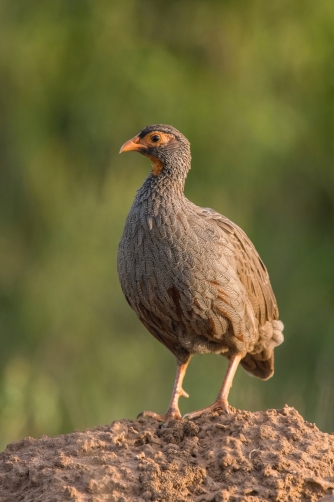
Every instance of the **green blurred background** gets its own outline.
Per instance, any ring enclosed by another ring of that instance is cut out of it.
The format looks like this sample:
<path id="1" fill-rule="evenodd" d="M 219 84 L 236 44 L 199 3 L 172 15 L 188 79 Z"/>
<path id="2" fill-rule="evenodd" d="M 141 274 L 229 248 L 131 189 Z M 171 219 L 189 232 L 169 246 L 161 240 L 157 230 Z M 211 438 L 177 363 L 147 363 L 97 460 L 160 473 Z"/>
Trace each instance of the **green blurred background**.
<path id="1" fill-rule="evenodd" d="M 0 5 L 0 338 L 0 447 L 27 435 L 55 434 L 102 424 L 124 417 L 134 418 L 143 408 L 163 413 L 168 405 L 174 379 L 175 363 L 173 356 L 146 332 L 122 296 L 116 272 L 116 253 L 124 221 L 135 194 L 150 169 L 148 160 L 137 154 L 117 155 L 121 144 L 149 123 L 171 123 L 192 141 L 193 167 L 186 183 L 186 196 L 199 205 L 214 207 L 240 225 L 251 237 L 269 270 L 285 329 L 285 343 L 276 350 L 276 374 L 266 383 L 250 377 L 240 368 L 230 395 L 231 405 L 251 410 L 281 407 L 287 403 L 326 431 L 334 430 L 334 141 L 334 4 L 332 0 L 254 1 L 55 0 L 51 1 L 1 0 Z M 214 355 L 193 358 L 184 384 L 191 397 L 180 401 L 183 413 L 211 403 L 221 385 L 227 361 Z"/>

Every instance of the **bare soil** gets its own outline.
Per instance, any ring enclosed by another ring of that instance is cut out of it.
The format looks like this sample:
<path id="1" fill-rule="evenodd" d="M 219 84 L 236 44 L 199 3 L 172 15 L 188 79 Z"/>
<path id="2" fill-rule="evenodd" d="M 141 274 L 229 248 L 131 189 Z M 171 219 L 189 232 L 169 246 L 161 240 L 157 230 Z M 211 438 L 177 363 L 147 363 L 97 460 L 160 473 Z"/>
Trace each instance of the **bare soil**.
<path id="1" fill-rule="evenodd" d="M 164 427 L 153 420 L 123 420 L 88 430 L 55 437 L 27 438 L 9 445 L 0 456 L 0 502 L 56 502 L 65 501 L 96 502 L 136 502 L 153 501 L 170 502 L 193 501 L 197 502 L 316 501 L 333 501 L 334 485 L 334 436 L 320 432 L 314 424 L 305 422 L 295 409 L 286 406 L 281 410 L 271 410 L 253 413 L 231 409 L 231 415 L 215 413 L 193 420 L 172 421 Z"/>

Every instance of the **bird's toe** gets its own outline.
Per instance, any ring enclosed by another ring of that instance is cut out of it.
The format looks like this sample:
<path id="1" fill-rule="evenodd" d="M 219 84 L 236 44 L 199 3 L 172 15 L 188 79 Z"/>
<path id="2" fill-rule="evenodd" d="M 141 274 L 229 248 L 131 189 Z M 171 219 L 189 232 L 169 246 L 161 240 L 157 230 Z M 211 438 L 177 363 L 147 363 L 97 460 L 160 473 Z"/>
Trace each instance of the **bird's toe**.
<path id="1" fill-rule="evenodd" d="M 165 414 L 161 415 L 154 412 L 148 411 L 144 411 L 140 413 L 137 417 L 137 419 L 144 418 L 152 418 L 160 422 L 166 423 L 167 422 L 171 420 L 178 420 L 182 419 L 181 413 L 177 410 L 170 410 L 165 413 Z"/>
<path id="2" fill-rule="evenodd" d="M 194 419 L 199 417 L 205 414 L 211 413 L 215 411 L 221 411 L 226 414 L 230 414 L 228 402 L 225 400 L 217 400 L 211 405 L 205 408 L 192 412 L 188 413 L 183 416 L 184 419 Z"/>

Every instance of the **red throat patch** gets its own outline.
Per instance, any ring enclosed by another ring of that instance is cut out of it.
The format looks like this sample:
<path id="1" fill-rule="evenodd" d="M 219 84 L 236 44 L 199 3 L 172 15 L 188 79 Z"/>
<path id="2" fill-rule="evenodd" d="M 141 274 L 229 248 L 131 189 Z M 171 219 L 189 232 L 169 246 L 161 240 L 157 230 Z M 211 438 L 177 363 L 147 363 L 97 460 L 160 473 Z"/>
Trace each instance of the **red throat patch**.
<path id="1" fill-rule="evenodd" d="M 159 176 L 161 173 L 163 169 L 163 165 L 161 161 L 152 156 L 146 156 L 152 160 L 153 164 L 152 174 L 155 176 Z"/>

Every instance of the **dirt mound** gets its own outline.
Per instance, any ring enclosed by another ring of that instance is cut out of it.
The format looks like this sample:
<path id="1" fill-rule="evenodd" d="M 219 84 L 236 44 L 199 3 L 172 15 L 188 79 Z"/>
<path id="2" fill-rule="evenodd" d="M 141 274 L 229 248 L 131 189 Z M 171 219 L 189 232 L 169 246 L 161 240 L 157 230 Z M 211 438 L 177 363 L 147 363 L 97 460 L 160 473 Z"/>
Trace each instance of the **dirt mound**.
<path id="1" fill-rule="evenodd" d="M 152 420 L 123 420 L 89 430 L 53 437 L 29 438 L 10 444 L 0 456 L 0 502 L 57 502 L 69 500 L 86 502 L 132 502 L 157 501 L 170 502 L 193 501 L 199 502 L 266 501 L 317 501 L 327 495 L 326 500 L 334 500 L 330 495 L 334 492 L 334 436 L 320 432 L 314 424 L 307 423 L 294 409 L 286 406 L 282 409 L 255 413 L 233 410 L 230 415 L 210 414 L 193 421 L 184 420 L 170 422 L 165 428 Z"/>

